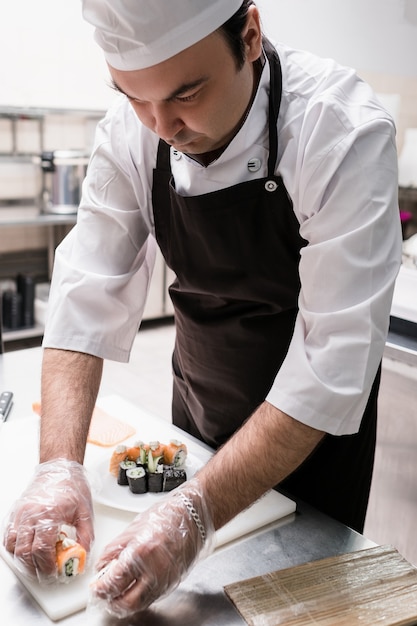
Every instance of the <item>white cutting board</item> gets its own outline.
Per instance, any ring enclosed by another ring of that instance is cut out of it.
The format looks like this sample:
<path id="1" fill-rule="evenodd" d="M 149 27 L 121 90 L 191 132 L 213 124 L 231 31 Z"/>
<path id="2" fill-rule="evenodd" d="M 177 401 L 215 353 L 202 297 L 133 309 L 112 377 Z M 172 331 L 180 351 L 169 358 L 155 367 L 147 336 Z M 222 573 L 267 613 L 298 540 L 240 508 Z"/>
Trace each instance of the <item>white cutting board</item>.
<path id="1" fill-rule="evenodd" d="M 97 501 L 95 507 L 95 531 L 96 537 L 90 566 L 85 574 L 67 584 L 59 584 L 43 586 L 21 574 L 16 568 L 11 557 L 1 545 L 0 554 L 5 560 L 51 620 L 56 621 L 85 608 L 88 600 L 88 585 L 93 576 L 93 564 L 95 559 L 107 543 L 125 528 L 137 513 L 109 507 Z M 1 519 L 5 518 L 18 494 L 25 488 L 28 477 L 37 463 L 39 419 L 34 415 L 27 418 L 12 420 L 0 426 L 0 474 L 3 478 L 2 495 L 0 505 Z M 116 395 L 98 399 L 98 405 L 110 414 L 134 425 L 137 430 L 136 438 L 146 441 L 154 440 L 167 441 L 172 438 L 179 438 L 186 443 L 190 454 L 197 457 L 204 463 L 211 457 L 212 451 L 207 447 L 176 428 L 166 421 L 148 414 Z M 295 512 L 296 506 L 293 501 L 272 490 L 216 533 L 216 542 L 217 548 Z M 93 471 L 106 457 L 110 458 L 112 448 L 103 448 L 88 444 L 85 465 L 89 471 Z M 18 460 L 21 455 L 24 459 L 24 471 L 19 471 L 20 464 Z M 13 476 L 12 480 L 3 480 L 7 476 Z"/>

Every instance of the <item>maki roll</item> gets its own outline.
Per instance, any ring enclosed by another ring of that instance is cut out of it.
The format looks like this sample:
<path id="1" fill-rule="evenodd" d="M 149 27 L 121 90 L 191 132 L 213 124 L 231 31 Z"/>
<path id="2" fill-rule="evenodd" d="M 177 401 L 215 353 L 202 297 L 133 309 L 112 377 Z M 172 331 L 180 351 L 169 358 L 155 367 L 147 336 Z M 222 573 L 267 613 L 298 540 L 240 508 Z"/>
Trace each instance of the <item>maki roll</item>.
<path id="1" fill-rule="evenodd" d="M 119 471 L 119 466 L 120 462 L 126 459 L 127 455 L 127 447 L 124 445 L 118 445 L 113 452 L 110 460 L 109 469 L 110 473 L 117 478 Z"/>
<path id="2" fill-rule="evenodd" d="M 164 469 L 163 476 L 163 486 L 162 490 L 165 492 L 170 491 L 174 489 L 185 482 L 187 479 L 186 473 L 184 469 L 177 468 L 173 467 L 169 467 Z"/>
<path id="3" fill-rule="evenodd" d="M 187 458 L 187 445 L 173 438 L 167 445 L 156 440 L 146 443 L 138 440 L 129 446 L 119 445 L 113 452 L 110 463 L 110 472 L 116 476 L 119 485 L 128 486 L 132 493 L 142 494 L 147 492 L 158 493 L 174 489 L 187 480 L 185 469 L 182 468 Z"/>
<path id="4" fill-rule="evenodd" d="M 165 448 L 164 453 L 164 460 L 167 465 L 173 465 L 177 468 L 183 465 L 186 459 L 187 455 L 187 448 L 185 444 L 177 440 L 173 439 Z"/>
<path id="5" fill-rule="evenodd" d="M 153 441 L 149 443 L 147 454 L 148 470 L 152 472 L 156 470 L 154 469 L 160 460 L 163 459 L 164 453 L 166 446 L 158 441 Z"/>
<path id="6" fill-rule="evenodd" d="M 147 463 L 148 452 L 149 446 L 146 444 L 142 443 L 140 447 L 140 452 L 139 456 L 136 460 L 137 464 L 146 467 Z"/>
<path id="7" fill-rule="evenodd" d="M 131 492 L 135 494 L 143 494 L 148 491 L 147 478 L 147 474 L 143 466 L 136 466 L 138 467 L 131 468 L 126 471 L 127 480 L 130 488 Z"/>
<path id="8" fill-rule="evenodd" d="M 128 469 L 135 468 L 137 464 L 133 461 L 127 460 L 123 460 L 119 465 L 119 469 L 117 481 L 119 485 L 127 486 L 128 485 L 128 481 L 127 476 L 126 474 Z"/>
<path id="9" fill-rule="evenodd" d="M 150 467 L 148 460 L 148 491 L 151 492 L 158 493 L 162 491 L 163 485 L 163 464 L 162 457 L 159 457 L 155 465 L 155 460 Z"/>
<path id="10" fill-rule="evenodd" d="M 83 573 L 86 561 L 86 551 L 83 546 L 75 541 L 70 535 L 75 533 L 70 532 L 74 529 L 63 527 L 60 531 L 56 545 L 56 563 L 59 579 L 65 580 Z"/>
<path id="11" fill-rule="evenodd" d="M 163 484 L 163 474 L 162 472 L 159 472 L 155 473 L 149 473 L 148 476 L 148 492 L 154 493 L 158 493 L 162 492 Z"/>
<path id="12" fill-rule="evenodd" d="M 157 441 L 150 442 L 147 457 L 148 483 L 148 490 L 152 492 L 158 492 L 162 491 L 163 473 L 163 455 L 165 446 Z"/>
<path id="13" fill-rule="evenodd" d="M 132 461 L 134 461 L 139 464 L 139 463 L 143 464 L 146 463 L 146 455 L 147 451 L 146 450 L 147 446 L 141 441 L 137 441 L 132 446 L 127 449 L 127 458 Z"/>

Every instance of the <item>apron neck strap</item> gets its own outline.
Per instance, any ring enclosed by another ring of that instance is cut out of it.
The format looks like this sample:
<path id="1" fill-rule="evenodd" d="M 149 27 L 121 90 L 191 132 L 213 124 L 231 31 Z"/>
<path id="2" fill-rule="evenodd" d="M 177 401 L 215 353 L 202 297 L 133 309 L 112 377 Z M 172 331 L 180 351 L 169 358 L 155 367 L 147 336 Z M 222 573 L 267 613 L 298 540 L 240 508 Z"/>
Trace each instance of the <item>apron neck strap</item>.
<path id="1" fill-rule="evenodd" d="M 278 138 L 277 123 L 281 100 L 282 88 L 282 74 L 280 61 L 276 50 L 267 38 L 263 38 L 263 45 L 270 67 L 270 83 L 269 106 L 269 147 L 268 170 L 268 176 L 274 176 L 278 152 Z"/>
<path id="2" fill-rule="evenodd" d="M 163 140 L 159 138 L 157 154 L 156 168 L 161 171 L 165 171 L 169 172 L 171 171 L 170 158 L 170 146 Z"/>

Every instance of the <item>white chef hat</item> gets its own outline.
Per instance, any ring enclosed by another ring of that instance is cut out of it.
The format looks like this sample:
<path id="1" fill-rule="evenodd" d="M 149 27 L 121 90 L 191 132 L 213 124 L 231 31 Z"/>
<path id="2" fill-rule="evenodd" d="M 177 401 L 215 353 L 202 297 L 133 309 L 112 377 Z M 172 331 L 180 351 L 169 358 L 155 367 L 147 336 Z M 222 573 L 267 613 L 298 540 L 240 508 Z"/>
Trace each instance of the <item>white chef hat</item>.
<path id="1" fill-rule="evenodd" d="M 82 0 L 84 19 L 95 27 L 95 40 L 103 50 L 108 64 L 118 70 L 134 70 L 146 68 L 161 62 L 188 48 L 216 30 L 236 12 L 242 4 L 243 0 Z"/>

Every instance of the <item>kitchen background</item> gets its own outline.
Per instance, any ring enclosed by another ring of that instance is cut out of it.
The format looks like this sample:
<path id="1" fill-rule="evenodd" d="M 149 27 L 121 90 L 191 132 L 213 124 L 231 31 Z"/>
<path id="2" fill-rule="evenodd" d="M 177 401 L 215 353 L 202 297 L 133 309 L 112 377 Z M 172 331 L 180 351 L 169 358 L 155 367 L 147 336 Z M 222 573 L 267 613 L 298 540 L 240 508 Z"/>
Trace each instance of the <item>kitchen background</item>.
<path id="1" fill-rule="evenodd" d="M 0 280 L 4 290 L 11 286 L 6 282 L 17 273 L 31 271 L 37 283 L 47 281 L 55 246 L 75 221 L 75 215 L 53 219 L 39 214 L 43 188 L 52 178 L 43 175 L 39 163 L 34 163 L 32 157 L 44 150 L 78 150 L 88 154 L 91 148 L 96 122 L 116 96 L 108 84 L 108 73 L 100 50 L 93 41 L 92 28 L 82 20 L 80 3 L 63 0 L 43 0 L 40 5 L 29 0 L 21 0 L 8 6 L 7 17 L 0 22 L 1 85 L 0 96 Z M 342 63 L 355 67 L 361 76 L 370 82 L 396 120 L 398 131 L 397 139 L 400 158 L 404 151 L 408 130 L 417 128 L 417 0 L 314 0 L 259 0 L 265 31 L 273 39 L 280 39 L 296 47 L 306 48 L 320 55 L 334 57 Z M 150 317 L 171 313 L 165 294 L 166 277 L 164 268 L 160 266 L 154 278 L 163 284 L 157 291 L 158 303 L 151 300 L 145 316 Z M 414 213 L 414 195 L 408 189 L 403 200 L 404 208 Z M 407 226 L 409 235 L 417 229 L 417 221 L 415 217 Z M 6 333 L 6 340 L 15 337 Z M 42 309 L 37 313 L 42 319 Z"/>
<path id="2" fill-rule="evenodd" d="M 40 210 L 45 178 L 38 163 L 33 161 L 42 151 L 75 150 L 88 154 L 91 149 L 96 123 L 116 96 L 109 86 L 107 70 L 100 51 L 93 41 L 92 29 L 80 19 L 80 1 L 56 0 L 21 0 L 8 4 L 0 23 L 0 288 L 4 292 L 13 290 L 17 273 L 33 277 L 36 290 L 35 327 L 4 332 L 5 350 L 13 350 L 40 341 L 47 297 L 47 287 L 55 246 L 76 221 L 75 212 L 57 216 Z M 372 85 L 396 120 L 400 170 L 400 190 L 401 208 L 408 216 L 404 231 L 404 238 L 411 242 L 417 228 L 417 0 L 258 0 L 266 33 L 272 38 L 329 57 L 356 68 L 359 74 Z M 379 543 L 392 543 L 410 560 L 417 564 L 415 529 L 417 518 L 417 466 L 416 365 L 415 352 L 407 348 L 405 362 L 394 349 L 384 357 L 376 467 L 365 534 Z M 153 277 L 152 290 L 145 314 L 147 333 L 139 333 L 144 380 L 149 380 L 152 408 L 158 399 L 169 410 L 169 359 L 174 333 L 170 317 L 172 313 L 165 291 L 170 278 L 160 257 Z M 408 338 L 412 341 L 417 316 L 415 264 L 413 260 L 401 275 L 396 294 L 394 319 L 411 323 Z"/>

